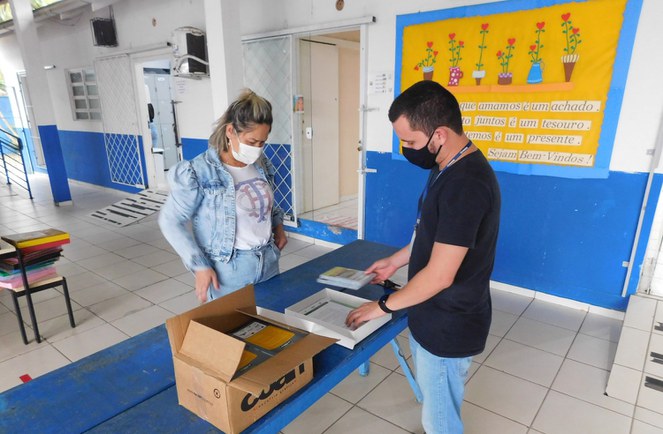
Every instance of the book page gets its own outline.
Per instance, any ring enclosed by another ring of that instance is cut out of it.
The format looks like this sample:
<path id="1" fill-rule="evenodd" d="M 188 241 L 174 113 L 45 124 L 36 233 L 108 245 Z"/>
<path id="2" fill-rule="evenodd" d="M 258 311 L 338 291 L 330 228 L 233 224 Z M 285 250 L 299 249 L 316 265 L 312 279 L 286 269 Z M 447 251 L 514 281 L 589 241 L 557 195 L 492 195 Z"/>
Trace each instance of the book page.
<path id="1" fill-rule="evenodd" d="M 348 328 L 345 323 L 345 320 L 350 312 L 356 307 L 348 305 L 329 299 L 322 299 L 302 310 L 301 313 L 306 316 L 331 325 L 342 328 Z"/>

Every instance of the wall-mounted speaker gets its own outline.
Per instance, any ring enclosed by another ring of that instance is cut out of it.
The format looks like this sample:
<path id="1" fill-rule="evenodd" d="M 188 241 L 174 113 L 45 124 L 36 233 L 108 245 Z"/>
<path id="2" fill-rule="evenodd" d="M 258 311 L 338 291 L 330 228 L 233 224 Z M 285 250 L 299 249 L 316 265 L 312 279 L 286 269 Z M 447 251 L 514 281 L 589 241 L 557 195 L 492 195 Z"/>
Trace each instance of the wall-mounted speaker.
<path id="1" fill-rule="evenodd" d="M 95 46 L 100 46 L 115 47 L 118 45 L 116 32 L 113 18 L 101 18 L 97 17 L 90 20 L 92 28 L 93 42 Z"/>

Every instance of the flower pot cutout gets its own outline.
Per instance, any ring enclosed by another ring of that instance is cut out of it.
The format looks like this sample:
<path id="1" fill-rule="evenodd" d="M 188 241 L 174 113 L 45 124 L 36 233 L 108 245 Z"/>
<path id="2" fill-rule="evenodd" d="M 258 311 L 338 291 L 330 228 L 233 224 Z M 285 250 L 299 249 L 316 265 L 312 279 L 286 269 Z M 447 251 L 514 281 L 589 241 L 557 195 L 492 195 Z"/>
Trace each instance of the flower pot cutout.
<path id="1" fill-rule="evenodd" d="M 449 70 L 449 77 L 448 86 L 458 86 L 460 80 L 464 75 L 463 71 L 458 67 L 450 67 Z"/>
<path id="2" fill-rule="evenodd" d="M 535 84 L 543 82 L 543 66 L 542 62 L 534 62 L 531 66 L 530 70 L 528 74 L 527 81 L 528 84 Z"/>
<path id="3" fill-rule="evenodd" d="M 485 77 L 486 73 L 486 71 L 484 70 L 474 70 L 472 73 L 472 77 L 475 79 L 476 85 L 480 85 L 481 80 Z"/>
<path id="4" fill-rule="evenodd" d="M 510 72 L 506 73 L 499 73 L 498 76 L 498 85 L 510 85 L 512 82 L 512 74 L 513 73 Z"/>
<path id="5" fill-rule="evenodd" d="M 425 66 L 422 68 L 423 72 L 423 79 L 426 80 L 431 80 L 433 79 L 433 75 L 434 67 L 430 66 Z"/>
<path id="6" fill-rule="evenodd" d="M 579 54 L 572 54 L 568 55 L 563 55 L 561 58 L 564 67 L 565 81 L 568 82 L 570 81 L 576 63 L 579 57 Z"/>

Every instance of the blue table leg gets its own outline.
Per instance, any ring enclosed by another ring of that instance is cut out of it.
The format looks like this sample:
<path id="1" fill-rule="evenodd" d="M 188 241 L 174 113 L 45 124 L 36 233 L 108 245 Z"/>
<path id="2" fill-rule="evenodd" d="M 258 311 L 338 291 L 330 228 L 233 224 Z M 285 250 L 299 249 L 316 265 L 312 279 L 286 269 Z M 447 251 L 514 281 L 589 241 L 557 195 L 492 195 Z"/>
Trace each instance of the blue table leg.
<path id="1" fill-rule="evenodd" d="M 391 344 L 397 359 L 412 389 L 415 396 L 416 401 L 420 403 L 424 400 L 420 389 L 409 366 L 406 361 L 402 352 L 399 344 L 396 338 L 391 341 Z"/>
<path id="2" fill-rule="evenodd" d="M 369 375 L 370 369 L 370 361 L 366 361 L 361 364 L 358 369 L 358 372 L 360 376 L 364 377 L 368 375 Z"/>

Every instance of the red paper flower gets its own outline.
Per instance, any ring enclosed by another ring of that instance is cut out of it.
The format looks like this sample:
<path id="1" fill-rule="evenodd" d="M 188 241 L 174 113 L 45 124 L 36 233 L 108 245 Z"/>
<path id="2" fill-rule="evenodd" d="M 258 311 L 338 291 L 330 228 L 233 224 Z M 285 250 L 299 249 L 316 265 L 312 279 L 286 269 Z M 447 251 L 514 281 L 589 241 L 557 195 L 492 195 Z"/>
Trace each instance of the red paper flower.
<path id="1" fill-rule="evenodd" d="M 475 63 L 477 70 L 482 70 L 482 69 L 484 65 L 482 61 L 483 57 L 483 50 L 488 47 L 485 43 L 486 35 L 488 32 L 489 23 L 484 23 L 482 24 L 481 25 L 481 29 L 480 33 L 481 37 L 482 38 L 481 43 L 478 47 L 480 51 L 479 54 L 479 58 L 477 63 Z"/>
<path id="2" fill-rule="evenodd" d="M 497 52 L 497 56 L 500 62 L 502 69 L 502 73 L 505 74 L 509 72 L 508 70 L 509 66 L 510 60 L 513 56 L 514 46 L 516 39 L 514 38 L 507 39 L 508 44 L 505 51 L 500 50 Z"/>
<path id="3" fill-rule="evenodd" d="M 528 53 L 531 57 L 530 60 L 532 64 L 539 63 L 542 61 L 540 54 L 541 49 L 544 48 L 544 44 L 541 43 L 541 37 L 542 33 L 545 33 L 545 22 L 536 22 L 536 28 L 535 32 L 536 34 L 536 38 L 535 43 L 529 46 L 530 50 Z"/>
<path id="4" fill-rule="evenodd" d="M 426 52 L 426 57 L 421 61 L 417 63 L 414 69 L 418 70 L 423 67 L 432 67 L 436 63 L 436 59 L 438 52 L 432 49 L 433 41 L 429 41 L 425 44 L 427 45 Z"/>
<path id="5" fill-rule="evenodd" d="M 462 60 L 461 51 L 464 47 L 464 41 L 455 41 L 456 33 L 449 33 L 449 51 L 451 54 L 450 61 L 451 67 L 458 67 L 460 60 Z"/>
<path id="6" fill-rule="evenodd" d="M 566 45 L 563 50 L 566 55 L 571 55 L 575 54 L 577 48 L 581 41 L 580 29 L 576 27 L 573 27 L 572 22 L 570 19 L 572 13 L 566 13 L 561 16 L 563 21 L 562 26 L 563 29 L 562 32 L 565 36 L 566 41 Z"/>

